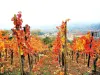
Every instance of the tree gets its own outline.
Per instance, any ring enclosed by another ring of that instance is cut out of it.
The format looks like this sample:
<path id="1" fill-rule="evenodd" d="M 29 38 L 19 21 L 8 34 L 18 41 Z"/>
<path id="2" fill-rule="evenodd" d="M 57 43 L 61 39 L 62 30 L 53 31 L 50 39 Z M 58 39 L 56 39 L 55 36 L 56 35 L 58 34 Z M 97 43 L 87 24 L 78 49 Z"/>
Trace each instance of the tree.
<path id="1" fill-rule="evenodd" d="M 52 43 L 52 41 L 50 37 L 47 37 L 43 38 L 44 45 L 45 43 L 46 45 Z"/>

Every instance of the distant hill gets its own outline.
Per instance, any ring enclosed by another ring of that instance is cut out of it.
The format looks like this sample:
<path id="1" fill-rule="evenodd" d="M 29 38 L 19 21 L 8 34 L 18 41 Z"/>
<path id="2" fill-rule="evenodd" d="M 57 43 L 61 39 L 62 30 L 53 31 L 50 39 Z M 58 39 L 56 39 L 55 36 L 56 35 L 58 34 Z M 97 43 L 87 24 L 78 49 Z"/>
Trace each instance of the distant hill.
<path id="1" fill-rule="evenodd" d="M 77 24 L 69 25 L 68 28 L 69 32 L 74 32 L 78 31 L 83 32 L 93 30 L 100 30 L 100 23 L 93 23 L 91 24 Z"/>
<path id="2" fill-rule="evenodd" d="M 100 30 L 100 23 L 96 23 L 98 24 L 93 24 L 90 26 L 91 30 Z"/>
<path id="3" fill-rule="evenodd" d="M 72 24 L 68 24 L 68 31 L 72 33 L 81 32 L 86 32 L 92 30 L 100 30 L 100 23 L 70 23 Z M 43 31 L 45 33 L 51 32 L 52 33 L 57 32 L 56 26 L 54 25 L 49 26 L 41 27 L 41 31 Z"/>

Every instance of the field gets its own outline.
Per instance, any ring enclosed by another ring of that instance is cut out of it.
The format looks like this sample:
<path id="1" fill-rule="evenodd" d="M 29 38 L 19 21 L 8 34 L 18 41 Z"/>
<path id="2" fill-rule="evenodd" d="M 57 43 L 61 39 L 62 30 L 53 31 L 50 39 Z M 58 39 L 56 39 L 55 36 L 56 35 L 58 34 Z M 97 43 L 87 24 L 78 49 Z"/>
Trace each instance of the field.
<path id="1" fill-rule="evenodd" d="M 14 27 L 12 25 L 11 33 L 5 30 L 0 30 L 0 75 L 100 75 L 100 39 L 98 38 L 96 38 L 98 32 L 93 32 L 95 31 L 88 32 L 85 34 L 79 37 L 74 37 L 73 40 L 68 40 L 67 37 L 67 22 L 71 19 L 68 19 L 64 21 L 62 21 L 62 23 L 60 26 L 56 27 L 58 30 L 57 35 L 54 37 L 53 38 L 49 37 L 42 38 L 35 34 L 31 34 L 30 30 L 30 26 L 27 24 L 24 26 L 22 26 L 23 21 L 21 17 L 22 16 L 21 12 L 18 12 L 18 14 L 15 14 L 11 20 L 13 21 Z"/>

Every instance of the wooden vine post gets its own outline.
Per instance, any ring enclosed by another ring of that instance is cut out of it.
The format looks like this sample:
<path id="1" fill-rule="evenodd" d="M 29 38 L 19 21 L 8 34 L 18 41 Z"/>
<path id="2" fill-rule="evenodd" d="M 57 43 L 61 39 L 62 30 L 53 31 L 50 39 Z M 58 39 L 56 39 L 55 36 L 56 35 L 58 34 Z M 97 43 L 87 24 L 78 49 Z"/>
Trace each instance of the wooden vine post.
<path id="1" fill-rule="evenodd" d="M 26 46 L 30 40 L 30 27 L 27 23 L 24 28 L 25 36 L 25 38 Z M 32 74 L 32 65 L 31 60 L 32 62 L 29 52 L 28 55 L 28 59 L 30 72 L 30 75 Z"/>
<path id="2" fill-rule="evenodd" d="M 15 13 L 14 16 L 11 20 L 12 20 L 15 26 L 12 30 L 13 32 L 14 37 L 15 36 L 18 43 L 18 51 L 20 64 L 21 75 L 24 75 L 24 71 L 22 63 L 21 56 L 20 44 L 21 42 L 20 41 L 22 36 L 20 34 L 22 33 L 20 32 L 22 28 L 22 22 L 23 22 L 21 18 L 21 12 L 18 12 L 17 16 Z"/>
<path id="3" fill-rule="evenodd" d="M 66 57 L 67 53 L 67 48 L 68 50 L 67 45 L 67 21 L 71 20 L 70 19 L 66 19 L 65 23 L 64 21 L 65 26 L 64 35 L 65 39 L 64 44 L 64 75 L 68 75 L 68 61 Z"/>

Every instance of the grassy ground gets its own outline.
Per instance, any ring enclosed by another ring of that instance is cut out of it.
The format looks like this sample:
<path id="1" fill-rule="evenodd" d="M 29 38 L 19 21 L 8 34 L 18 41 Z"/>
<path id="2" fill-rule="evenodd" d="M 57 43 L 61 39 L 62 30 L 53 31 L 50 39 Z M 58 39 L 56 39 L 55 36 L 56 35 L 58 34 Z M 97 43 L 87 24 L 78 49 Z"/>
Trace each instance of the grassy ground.
<path id="1" fill-rule="evenodd" d="M 33 65 L 33 70 L 32 68 L 33 75 L 63 75 L 63 71 L 62 73 L 61 68 L 57 60 L 56 61 L 57 56 L 51 52 L 49 52 L 42 57 L 41 58 L 37 63 Z M 78 64 L 75 60 L 75 56 L 74 55 L 74 60 L 70 59 L 72 58 L 68 56 L 67 58 L 68 66 L 68 75 L 100 75 L 100 67 L 98 67 L 98 69 L 96 73 L 93 73 L 92 70 L 93 69 L 92 64 L 93 61 L 91 59 L 90 63 L 90 67 L 88 69 L 87 64 L 87 59 L 85 63 L 84 64 L 84 59 L 80 58 L 79 57 L 79 62 Z M 20 75 L 19 66 L 19 62 L 18 59 L 14 60 L 15 61 L 13 65 L 8 68 L 7 66 L 5 67 L 9 69 L 3 72 L 5 73 L 0 74 L 1 75 Z M 24 66 L 25 75 L 29 75 L 29 68 L 28 64 L 26 64 L 27 62 L 28 63 L 26 59 L 25 64 L 25 68 Z M 18 67 L 13 67 L 16 65 Z M 27 57 L 26 58 L 27 60 Z"/>

